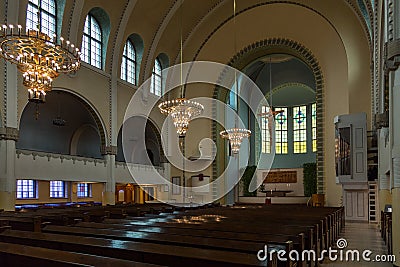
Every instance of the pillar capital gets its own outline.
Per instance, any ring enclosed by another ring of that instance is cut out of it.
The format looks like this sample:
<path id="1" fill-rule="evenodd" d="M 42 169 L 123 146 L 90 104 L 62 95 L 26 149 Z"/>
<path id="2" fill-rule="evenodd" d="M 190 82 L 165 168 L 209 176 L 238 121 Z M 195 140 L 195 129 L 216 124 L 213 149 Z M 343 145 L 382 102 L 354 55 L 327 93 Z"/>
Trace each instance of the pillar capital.
<path id="1" fill-rule="evenodd" d="M 116 155 L 117 153 L 117 146 L 102 146 L 101 149 L 101 154 L 106 155 Z"/>
<path id="2" fill-rule="evenodd" d="M 17 128 L 9 127 L 1 127 L 0 130 L 0 140 L 12 140 L 17 141 L 19 137 L 19 131 Z"/>

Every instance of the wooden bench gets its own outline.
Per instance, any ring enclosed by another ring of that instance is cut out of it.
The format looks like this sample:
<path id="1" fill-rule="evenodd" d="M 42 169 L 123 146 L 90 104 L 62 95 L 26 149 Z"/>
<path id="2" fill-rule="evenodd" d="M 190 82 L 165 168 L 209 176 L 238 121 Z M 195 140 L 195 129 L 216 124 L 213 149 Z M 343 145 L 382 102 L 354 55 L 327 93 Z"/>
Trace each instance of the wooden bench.
<path id="1" fill-rule="evenodd" d="M 16 244 L 23 244 L 45 248 L 51 248 L 59 250 L 72 251 L 96 255 L 104 255 L 104 256 L 141 262 L 171 266 L 242 266 L 277 266 L 275 255 L 273 261 L 267 262 L 259 261 L 256 256 L 257 251 L 254 255 L 250 254 L 228 251 L 223 251 L 208 249 L 169 245 L 165 244 L 146 243 L 131 241 L 117 240 L 69 235 L 42 233 L 26 232 L 11 230 L 6 230 L 0 234 L 0 242 L 4 242 Z M 283 245 L 282 249 L 291 249 L 291 245 L 289 241 L 288 243 Z"/>
<path id="2" fill-rule="evenodd" d="M 117 266 L 122 267 L 130 267 L 134 266 L 139 267 L 155 267 L 161 265 L 157 265 L 133 262 L 131 261 L 86 254 L 51 249 L 25 245 L 0 242 L 0 261 L 3 266 L 24 267 L 29 266 L 52 267 L 56 266 L 59 267 L 85 266 L 86 267 L 90 266 L 103 267 Z"/>

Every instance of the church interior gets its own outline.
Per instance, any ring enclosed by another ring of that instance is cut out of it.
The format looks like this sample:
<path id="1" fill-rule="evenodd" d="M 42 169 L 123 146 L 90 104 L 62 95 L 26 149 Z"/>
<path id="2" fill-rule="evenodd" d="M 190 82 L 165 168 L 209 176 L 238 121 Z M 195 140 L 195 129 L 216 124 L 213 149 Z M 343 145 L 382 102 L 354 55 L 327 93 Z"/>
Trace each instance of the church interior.
<path id="1" fill-rule="evenodd" d="M 400 266 L 400 116 L 400 69 L 400 2 L 392 0 L 117 0 L 1 0 L 0 5 L 0 266 L 204 266 Z M 327 253 L 333 248 L 342 253 L 340 260 Z"/>

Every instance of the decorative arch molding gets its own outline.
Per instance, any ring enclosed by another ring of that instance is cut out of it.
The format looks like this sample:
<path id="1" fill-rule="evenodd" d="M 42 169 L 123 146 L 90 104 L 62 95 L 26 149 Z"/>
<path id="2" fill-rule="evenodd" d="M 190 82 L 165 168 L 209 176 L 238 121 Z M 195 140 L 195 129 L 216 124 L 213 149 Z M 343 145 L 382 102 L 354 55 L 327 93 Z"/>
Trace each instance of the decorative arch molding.
<path id="1" fill-rule="evenodd" d="M 308 9 L 317 14 L 325 20 L 332 28 L 336 33 L 343 43 L 341 36 L 336 28 L 329 19 L 325 17 L 322 13 L 315 9 L 304 4 L 292 1 L 278 0 L 274 0 L 276 1 L 268 1 L 256 4 L 248 7 L 236 12 L 236 16 L 256 8 L 267 5 L 276 4 L 284 4 L 293 5 Z M 196 61 L 197 58 L 203 48 L 206 44 L 217 31 L 227 23 L 235 17 L 231 15 L 222 22 L 216 27 L 215 27 L 201 44 L 195 54 L 192 61 Z"/>
<path id="2" fill-rule="evenodd" d="M 323 129 L 325 112 L 324 111 L 324 81 L 321 68 L 317 60 L 310 50 L 303 45 L 293 40 L 282 38 L 271 38 L 256 42 L 242 49 L 240 52 L 233 56 L 227 64 L 232 67 L 241 70 L 255 60 L 266 55 L 273 54 L 288 54 L 298 58 L 307 64 L 314 75 L 315 83 L 317 118 L 317 177 L 318 183 L 317 187 L 318 193 L 324 193 L 325 189 L 324 182 L 324 136 Z M 219 125 L 213 120 L 212 133 L 213 140 L 218 144 L 218 151 L 225 151 L 223 147 L 224 142 L 219 142 L 219 132 L 222 130 Z M 224 102 L 226 101 L 228 93 L 226 89 L 216 86 L 212 97 Z M 220 172 L 217 161 L 213 161 L 213 176 L 217 177 Z M 219 160 L 225 161 L 225 154 Z M 216 107 L 213 107 L 213 112 L 216 112 Z"/>
<path id="3" fill-rule="evenodd" d="M 121 15 L 118 23 L 117 32 L 114 36 L 114 39 L 112 43 L 111 60 L 108 71 L 111 75 L 112 74 L 115 66 L 119 62 L 118 58 L 122 57 L 120 51 L 124 49 L 123 48 L 125 44 L 122 40 L 124 33 L 125 28 L 126 30 L 126 25 L 129 19 L 129 15 L 130 15 L 137 1 L 132 1 L 131 5 L 129 6 L 130 1 L 128 0 L 127 0 L 124 7 L 123 12 Z M 114 70 L 118 73 L 117 68 Z M 117 63 L 114 62 L 115 59 Z M 120 45 L 123 44 L 122 46 Z"/>
<path id="4" fill-rule="evenodd" d="M 153 63 L 156 57 L 153 55 L 155 55 L 157 46 L 161 38 L 164 31 L 173 17 L 177 10 L 179 9 L 181 2 L 177 0 L 175 0 L 167 12 L 163 17 L 150 43 L 149 49 L 147 49 L 147 52 L 145 58 L 142 74 L 141 80 L 143 83 L 146 79 L 146 77 L 150 77 L 153 65 Z"/>
<path id="5" fill-rule="evenodd" d="M 314 89 L 311 88 L 305 84 L 296 82 L 291 82 L 289 83 L 285 83 L 278 86 L 272 89 L 271 92 L 267 92 L 265 95 L 265 98 L 268 99 L 269 99 L 272 93 L 272 95 L 274 94 L 280 90 L 289 87 L 296 87 L 303 88 L 311 92 L 313 92 L 315 93 Z"/>

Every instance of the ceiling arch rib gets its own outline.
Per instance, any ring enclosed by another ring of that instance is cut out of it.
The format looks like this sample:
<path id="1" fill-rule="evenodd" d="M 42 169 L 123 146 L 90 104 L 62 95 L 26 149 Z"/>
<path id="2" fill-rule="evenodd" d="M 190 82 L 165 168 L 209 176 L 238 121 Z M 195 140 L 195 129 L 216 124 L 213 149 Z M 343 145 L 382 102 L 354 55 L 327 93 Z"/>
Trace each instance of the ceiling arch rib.
<path id="1" fill-rule="evenodd" d="M 144 61 L 145 66 L 144 67 L 144 77 L 142 77 L 143 82 L 144 81 L 146 77 L 150 76 L 152 68 L 153 60 L 153 58 L 155 58 L 156 49 L 165 29 L 168 25 L 170 21 L 179 8 L 181 3 L 185 0 L 180 1 L 176 0 L 170 8 L 167 14 L 162 21 L 155 34 L 153 40 L 152 38 L 151 44 L 148 50 L 147 56 L 147 60 Z M 149 65 L 148 62 L 152 62 Z"/>

